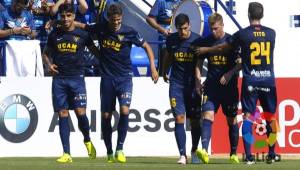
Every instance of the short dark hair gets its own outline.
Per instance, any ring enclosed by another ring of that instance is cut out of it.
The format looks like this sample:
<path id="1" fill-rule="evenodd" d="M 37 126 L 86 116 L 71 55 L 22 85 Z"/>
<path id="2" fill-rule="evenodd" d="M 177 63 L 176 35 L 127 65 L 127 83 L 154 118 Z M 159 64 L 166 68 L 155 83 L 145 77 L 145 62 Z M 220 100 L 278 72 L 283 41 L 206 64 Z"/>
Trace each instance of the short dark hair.
<path id="1" fill-rule="evenodd" d="M 64 3 L 65 4 L 61 4 L 59 7 L 58 12 L 60 14 L 64 12 L 73 13 L 74 15 L 75 11 L 74 6 L 72 4 L 68 4 Z"/>
<path id="2" fill-rule="evenodd" d="M 262 4 L 258 2 L 252 2 L 250 3 L 249 4 L 248 11 L 249 15 L 249 19 L 252 20 L 259 20 L 263 18 L 264 9 Z"/>
<path id="3" fill-rule="evenodd" d="M 120 5 L 116 3 L 111 4 L 108 8 L 107 15 L 109 17 L 110 17 L 114 15 L 122 15 L 123 13 L 122 9 Z"/>
<path id="4" fill-rule="evenodd" d="M 188 23 L 190 23 L 188 15 L 184 14 L 185 13 L 181 13 L 177 15 L 175 19 L 175 27 L 179 27 L 185 24 L 186 23 L 190 24 Z"/>

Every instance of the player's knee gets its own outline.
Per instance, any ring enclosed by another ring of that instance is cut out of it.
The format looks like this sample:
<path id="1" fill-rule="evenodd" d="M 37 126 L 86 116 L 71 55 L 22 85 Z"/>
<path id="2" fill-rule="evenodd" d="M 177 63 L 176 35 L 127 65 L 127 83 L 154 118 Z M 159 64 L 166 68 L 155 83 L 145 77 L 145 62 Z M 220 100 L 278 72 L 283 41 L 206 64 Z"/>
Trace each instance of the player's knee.
<path id="1" fill-rule="evenodd" d="M 77 115 L 82 115 L 86 114 L 86 108 L 77 108 L 74 110 Z"/>
<path id="2" fill-rule="evenodd" d="M 129 106 L 125 105 L 127 106 L 121 106 L 120 109 L 120 114 L 124 115 L 128 115 L 129 113 Z"/>
<path id="3" fill-rule="evenodd" d="M 191 127 L 196 127 L 200 126 L 200 119 L 195 118 L 191 118 L 190 121 Z"/>
<path id="4" fill-rule="evenodd" d="M 205 119 L 209 120 L 213 122 L 214 120 L 214 112 L 212 111 L 207 111 L 202 113 L 203 115 L 203 119 Z"/>
<path id="5" fill-rule="evenodd" d="M 237 120 L 236 116 L 234 117 L 226 117 L 228 126 L 234 125 L 237 124 Z"/>
<path id="6" fill-rule="evenodd" d="M 244 121 L 246 119 L 250 119 L 251 115 L 251 113 L 247 112 L 245 112 L 243 116 Z"/>
<path id="7" fill-rule="evenodd" d="M 112 113 L 106 112 L 102 112 L 101 115 L 102 118 L 105 119 L 110 119 L 112 115 L 110 114 Z"/>
<path id="8" fill-rule="evenodd" d="M 69 115 L 69 111 L 64 109 L 65 110 L 60 110 L 59 113 L 59 117 L 68 117 Z"/>
<path id="9" fill-rule="evenodd" d="M 177 115 L 175 118 L 175 122 L 178 123 L 185 123 L 185 115 Z"/>

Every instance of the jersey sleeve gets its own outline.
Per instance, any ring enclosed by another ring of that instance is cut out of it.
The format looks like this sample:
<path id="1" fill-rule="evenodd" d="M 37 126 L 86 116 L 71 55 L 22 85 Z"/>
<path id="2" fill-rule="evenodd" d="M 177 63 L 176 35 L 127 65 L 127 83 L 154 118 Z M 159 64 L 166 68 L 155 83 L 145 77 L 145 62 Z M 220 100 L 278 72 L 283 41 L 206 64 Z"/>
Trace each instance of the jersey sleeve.
<path id="1" fill-rule="evenodd" d="M 132 31 L 133 35 L 131 39 L 132 43 L 139 47 L 141 47 L 144 43 L 145 41 L 143 37 L 141 37 L 141 35 L 136 31 Z"/>
<path id="2" fill-rule="evenodd" d="M 95 23 L 97 24 L 87 24 L 85 28 L 85 32 L 86 31 L 92 34 L 95 34 L 100 26 L 100 23 Z"/>
<path id="3" fill-rule="evenodd" d="M 171 54 L 172 52 L 171 44 L 172 40 L 171 41 L 171 36 L 168 36 L 166 40 L 166 48 L 168 53 Z"/>
<path id="4" fill-rule="evenodd" d="M 152 8 L 151 9 L 149 14 L 148 15 L 148 16 L 153 17 L 157 17 L 159 13 L 159 11 L 161 4 L 160 0 L 156 0 Z"/>
<path id="5" fill-rule="evenodd" d="M 55 33 L 51 32 L 48 37 L 47 39 L 46 46 L 50 48 L 54 49 L 54 41 L 53 36 L 54 38 L 54 34 Z"/>
<path id="6" fill-rule="evenodd" d="M 240 31 L 235 32 L 232 36 L 229 36 L 226 40 L 226 41 L 230 46 L 234 48 L 234 49 L 238 47 L 240 42 Z"/>

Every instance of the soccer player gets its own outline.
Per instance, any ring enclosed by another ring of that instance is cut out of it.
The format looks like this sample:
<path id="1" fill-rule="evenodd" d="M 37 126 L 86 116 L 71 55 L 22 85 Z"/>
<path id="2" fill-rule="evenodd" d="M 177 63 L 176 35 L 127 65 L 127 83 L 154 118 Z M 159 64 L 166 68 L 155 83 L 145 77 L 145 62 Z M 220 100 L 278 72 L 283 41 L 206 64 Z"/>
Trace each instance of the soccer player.
<path id="1" fill-rule="evenodd" d="M 195 33 L 191 32 L 190 27 L 190 23 L 189 18 L 186 14 L 182 14 L 177 15 L 175 19 L 175 25 L 178 32 L 170 34 L 167 38 L 166 44 L 167 50 L 167 54 L 164 60 L 163 65 L 163 74 L 165 82 L 168 82 L 169 79 L 167 71 L 171 67 L 170 79 L 169 94 L 170 102 L 172 111 L 175 118 L 175 136 L 178 148 L 180 155 L 180 157 L 177 163 L 180 164 L 187 164 L 186 149 L 186 135 L 184 126 L 185 120 L 185 114 L 190 120 L 191 124 L 192 146 L 191 155 L 192 159 L 192 163 L 199 163 L 199 160 L 196 154 L 197 147 L 199 142 L 201 129 L 200 128 L 200 97 L 195 91 L 195 57 L 190 47 L 192 43 L 195 39 L 201 37 Z"/>
<path id="2" fill-rule="evenodd" d="M 238 31 L 224 43 L 210 48 L 206 47 L 199 48 L 196 50 L 198 54 L 216 51 L 221 51 L 235 47 L 241 47 L 242 68 L 243 74 L 242 91 L 241 100 L 244 117 L 242 128 L 243 142 L 246 155 L 246 163 L 251 164 L 255 163 L 253 154 L 251 156 L 251 146 L 253 139 L 252 133 L 253 117 L 252 115 L 255 113 L 257 101 L 259 101 L 263 109 L 263 116 L 266 120 L 267 136 L 271 137 L 275 136 L 279 129 L 275 115 L 277 103 L 277 98 L 274 72 L 273 53 L 275 45 L 275 38 L 276 34 L 274 30 L 265 26 L 261 25 L 261 20 L 264 12 L 263 5 L 257 2 L 250 2 L 248 9 L 248 15 L 250 23 L 250 26 Z M 275 152 L 275 144 L 276 140 L 269 140 L 269 150 L 267 158 L 267 163 L 271 163 L 275 161 L 277 156 Z"/>
<path id="3" fill-rule="evenodd" d="M 64 4 L 59 7 L 59 12 L 63 26 L 52 31 L 49 36 L 47 42 L 44 52 L 44 60 L 50 71 L 53 75 L 52 87 L 52 91 L 54 111 L 59 113 L 59 131 L 64 153 L 61 157 L 57 159 L 57 162 L 64 163 L 68 163 L 73 162 L 70 153 L 70 144 L 69 140 L 70 132 L 68 121 L 69 113 L 68 109 L 74 109 L 78 120 L 78 126 L 84 137 L 84 143 L 88 152 L 89 157 L 92 159 L 96 159 L 96 151 L 91 141 L 89 132 L 90 128 L 88 119 L 86 115 L 86 105 L 87 103 L 85 81 L 83 76 L 84 72 L 83 61 L 83 53 L 86 46 L 94 53 L 99 56 L 99 53 L 88 33 L 78 28 L 75 28 L 74 21 L 75 15 L 73 6 L 69 4 Z M 49 60 L 51 55 L 53 63 Z"/>
<path id="4" fill-rule="evenodd" d="M 128 126 L 128 119 L 129 109 L 131 102 L 133 84 L 132 83 L 132 77 L 133 75 L 130 54 L 132 44 L 142 47 L 146 52 L 149 58 L 152 77 L 153 81 L 156 83 L 158 79 L 158 74 L 155 67 L 154 60 L 154 54 L 149 44 L 132 28 L 122 23 L 122 18 L 123 14 L 122 9 L 118 3 L 114 3 L 109 6 L 107 12 L 108 22 L 99 22 L 94 25 L 87 25 L 80 23 L 76 24 L 92 33 L 96 34 L 100 47 L 100 64 L 101 86 L 100 84 L 101 111 L 102 117 L 101 128 L 106 148 L 107 148 L 107 162 L 112 163 L 116 160 L 121 163 L 126 163 L 126 158 L 123 151 L 123 146 L 127 134 Z M 116 98 L 118 98 L 120 109 L 120 117 L 117 128 L 118 134 L 116 150 L 115 155 L 113 155 L 112 142 L 112 127 L 111 123 L 112 113 L 115 109 L 116 102 Z"/>
<path id="5" fill-rule="evenodd" d="M 203 122 L 202 123 L 202 134 L 201 138 L 202 144 L 202 149 L 197 151 L 197 153 L 201 159 L 203 163 L 209 163 L 209 158 L 207 152 L 209 143 L 211 138 L 212 124 L 214 120 L 214 115 L 218 110 L 220 106 L 222 106 L 222 110 L 226 117 L 229 129 L 228 133 L 230 141 L 230 159 L 232 163 L 239 163 L 238 156 L 237 158 L 236 152 L 238 141 L 239 136 L 238 132 L 237 115 L 237 107 L 239 100 L 238 89 L 237 85 L 238 77 L 238 72 L 241 68 L 240 60 L 238 57 L 238 52 L 231 50 L 226 52 L 208 53 L 202 56 L 202 58 L 198 62 L 202 64 L 204 59 L 208 59 L 208 71 L 206 80 L 204 84 L 204 91 L 202 105 Z M 224 26 L 223 19 L 221 15 L 216 12 L 209 17 L 208 21 L 211 29 L 211 33 L 208 37 L 203 40 L 198 42 L 201 44 L 197 44 L 197 40 L 194 45 L 201 45 L 211 46 L 223 43 L 226 39 L 232 36 L 223 31 Z"/>

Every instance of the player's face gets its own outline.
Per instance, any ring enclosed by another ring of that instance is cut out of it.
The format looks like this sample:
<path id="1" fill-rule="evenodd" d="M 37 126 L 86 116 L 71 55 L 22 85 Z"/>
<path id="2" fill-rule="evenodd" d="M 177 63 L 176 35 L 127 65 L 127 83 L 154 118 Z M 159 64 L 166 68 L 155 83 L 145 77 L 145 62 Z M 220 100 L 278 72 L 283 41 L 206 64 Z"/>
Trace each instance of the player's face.
<path id="1" fill-rule="evenodd" d="M 224 34 L 224 29 L 223 31 L 224 24 L 221 22 L 219 21 L 210 26 L 211 31 L 215 39 L 220 39 L 222 38 Z"/>
<path id="2" fill-rule="evenodd" d="M 71 27 L 74 21 L 75 17 L 75 15 L 73 13 L 69 12 L 63 12 L 60 14 L 62 27 L 66 29 Z"/>
<path id="3" fill-rule="evenodd" d="M 179 35 L 180 39 L 185 39 L 189 38 L 190 34 L 190 27 L 189 23 L 186 23 L 180 26 L 177 26 L 176 28 Z"/>
<path id="4" fill-rule="evenodd" d="M 115 15 L 110 16 L 108 19 L 109 26 L 112 31 L 118 31 L 120 29 L 122 21 L 122 15 L 115 14 Z"/>

